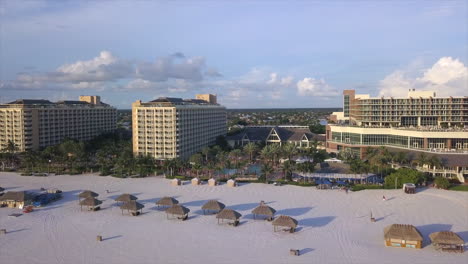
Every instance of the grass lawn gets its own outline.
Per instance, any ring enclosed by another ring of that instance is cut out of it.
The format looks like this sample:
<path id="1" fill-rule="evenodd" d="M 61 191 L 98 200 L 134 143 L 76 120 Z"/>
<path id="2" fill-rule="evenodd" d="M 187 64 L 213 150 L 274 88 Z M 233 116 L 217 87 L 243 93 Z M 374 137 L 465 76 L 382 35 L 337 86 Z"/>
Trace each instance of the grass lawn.
<path id="1" fill-rule="evenodd" d="M 468 185 L 456 185 L 449 187 L 449 190 L 458 191 L 468 191 Z"/>

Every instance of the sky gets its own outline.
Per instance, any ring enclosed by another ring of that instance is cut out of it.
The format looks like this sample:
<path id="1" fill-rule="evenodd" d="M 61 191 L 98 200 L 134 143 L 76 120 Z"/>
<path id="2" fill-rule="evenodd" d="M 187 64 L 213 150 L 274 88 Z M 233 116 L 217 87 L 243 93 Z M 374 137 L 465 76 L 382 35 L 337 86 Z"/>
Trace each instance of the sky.
<path id="1" fill-rule="evenodd" d="M 219 103 L 229 108 L 294 108 L 341 107 L 343 89 L 355 89 L 356 93 L 383 96 L 406 97 L 408 89 L 436 91 L 437 96 L 468 96 L 468 1 L 410 1 L 397 0 L 325 1 L 207 1 L 46 1 L 38 0 L 30 1 L 0 0 L 0 104 L 19 99 L 77 100 L 79 95 L 100 95 L 102 101 L 121 109 L 129 109 L 135 100 L 149 101 L 162 96 L 171 97 L 194 98 L 197 93 L 217 93 Z"/>

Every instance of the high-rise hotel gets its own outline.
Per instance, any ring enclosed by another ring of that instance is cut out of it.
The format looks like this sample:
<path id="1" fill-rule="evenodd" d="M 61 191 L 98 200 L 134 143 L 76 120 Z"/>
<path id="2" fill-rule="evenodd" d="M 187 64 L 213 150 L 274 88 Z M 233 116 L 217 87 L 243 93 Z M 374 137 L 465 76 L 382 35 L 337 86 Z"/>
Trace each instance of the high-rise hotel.
<path id="1" fill-rule="evenodd" d="M 437 171 L 433 168 L 428 168 L 432 173 L 448 176 L 457 176 L 461 181 L 468 173 L 468 96 L 437 97 L 435 92 L 410 90 L 406 98 L 381 97 L 372 99 L 369 95 L 357 95 L 354 90 L 344 90 L 343 95 L 343 112 L 333 113 L 330 117 L 331 124 L 327 126 L 326 143 L 328 151 L 339 151 L 346 148 L 354 150 L 358 157 L 364 158 L 366 148 L 370 147 L 385 146 L 392 150 L 410 152 L 416 156 L 425 151 L 429 155 L 436 155 L 442 161 L 443 167 Z"/>
<path id="2" fill-rule="evenodd" d="M 79 140 L 88 140 L 102 133 L 113 131 L 116 127 L 117 110 L 107 104 L 101 102 L 99 96 L 80 96 L 79 101 L 59 101 L 54 103 L 47 100 L 37 100 L 21 99 L 5 104 L 0 104 L 0 149 L 5 148 L 9 141 L 15 143 L 19 151 L 35 150 L 60 143 L 63 139 L 68 138 Z"/>
<path id="3" fill-rule="evenodd" d="M 176 158 L 187 159 L 193 154 L 199 151 L 204 147 L 214 144 L 218 136 L 226 135 L 227 129 L 226 108 L 218 104 L 215 95 L 208 94 L 196 95 L 196 99 L 186 99 L 162 97 L 144 104 L 139 100 L 132 104 L 132 111 L 133 151 L 135 155 L 150 155 L 157 159 L 169 159 Z"/>

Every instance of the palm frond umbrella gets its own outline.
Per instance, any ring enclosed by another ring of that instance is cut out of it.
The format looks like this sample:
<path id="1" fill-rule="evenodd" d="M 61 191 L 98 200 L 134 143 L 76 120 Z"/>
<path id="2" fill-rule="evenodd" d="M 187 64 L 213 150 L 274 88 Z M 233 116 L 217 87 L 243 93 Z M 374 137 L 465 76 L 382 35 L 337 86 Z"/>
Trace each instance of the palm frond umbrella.
<path id="1" fill-rule="evenodd" d="M 123 194 L 119 196 L 115 199 L 115 201 L 122 202 L 126 202 L 133 201 L 138 199 L 137 197 L 127 193 L 126 193 L 124 194 Z"/>
<path id="2" fill-rule="evenodd" d="M 175 204 L 173 205 L 167 209 L 166 208 L 166 213 L 168 220 L 169 218 L 169 214 L 174 216 L 175 215 L 179 216 L 177 218 L 182 220 L 186 220 L 188 218 L 188 214 L 190 211 L 191 210 L 179 204 Z"/>
<path id="3" fill-rule="evenodd" d="M 292 233 L 294 232 L 298 224 L 298 221 L 295 219 L 289 216 L 283 215 L 281 215 L 275 219 L 272 223 L 273 224 L 275 233 L 277 231 L 277 227 L 286 227 L 291 228 L 288 230 Z"/>
<path id="4" fill-rule="evenodd" d="M 93 197 L 97 197 L 100 195 L 94 192 L 89 190 L 86 190 L 82 192 L 78 195 L 80 201 L 83 198 Z"/>
<path id="5" fill-rule="evenodd" d="M 92 197 L 88 197 L 81 201 L 80 202 L 80 206 L 82 211 L 82 206 L 86 206 L 88 207 L 94 211 L 98 209 L 99 207 L 98 205 L 102 204 L 102 201 L 95 199 L 97 198 Z"/>
<path id="6" fill-rule="evenodd" d="M 432 233 L 429 235 L 431 242 L 436 248 L 437 249 L 439 249 L 443 251 L 456 252 L 463 252 L 464 250 L 464 245 L 465 243 L 463 239 L 457 234 L 453 232 L 449 231 L 439 231 L 441 232 L 436 232 Z"/>
<path id="7" fill-rule="evenodd" d="M 234 221 L 232 225 L 236 226 L 239 224 L 239 220 L 242 215 L 238 212 L 234 210 L 227 208 L 225 208 L 219 212 L 216 217 L 218 220 L 218 225 L 219 223 L 220 218 L 222 223 L 225 220 L 230 220 Z"/>
<path id="8" fill-rule="evenodd" d="M 162 198 L 156 202 L 156 204 L 159 208 L 159 206 L 163 206 L 167 207 L 175 205 L 179 203 L 175 198 L 169 197 L 164 197 Z"/>
<path id="9" fill-rule="evenodd" d="M 274 215 L 276 212 L 276 210 L 271 207 L 266 205 L 263 203 L 260 204 L 260 205 L 255 208 L 252 212 L 255 220 L 256 216 L 261 215 L 267 216 L 267 218 L 270 222 L 273 219 Z"/>
<path id="10" fill-rule="evenodd" d="M 205 214 L 205 211 L 213 211 L 217 213 L 221 211 L 221 210 L 225 208 L 225 205 L 222 203 L 218 201 L 214 200 L 210 200 L 202 206 L 203 213 Z"/>
<path id="11" fill-rule="evenodd" d="M 140 213 L 142 213 L 142 208 L 144 208 L 144 205 L 135 201 L 136 200 L 131 200 L 123 203 L 120 207 L 122 211 L 122 215 L 123 215 L 123 211 L 126 210 L 132 213 L 132 215 L 136 216 Z"/>

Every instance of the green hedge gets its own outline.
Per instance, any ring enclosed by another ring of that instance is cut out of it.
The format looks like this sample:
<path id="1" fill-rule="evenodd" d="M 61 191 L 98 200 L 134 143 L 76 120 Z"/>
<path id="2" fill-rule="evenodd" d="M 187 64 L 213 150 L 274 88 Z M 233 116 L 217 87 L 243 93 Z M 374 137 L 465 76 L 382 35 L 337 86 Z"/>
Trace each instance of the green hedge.
<path id="1" fill-rule="evenodd" d="M 453 186 L 449 187 L 449 190 L 456 191 L 468 191 L 468 185 L 451 185 Z"/>
<path id="2" fill-rule="evenodd" d="M 365 184 L 357 184 L 352 186 L 351 187 L 351 191 L 359 191 L 367 189 L 383 189 L 383 186 L 379 185 Z"/>

